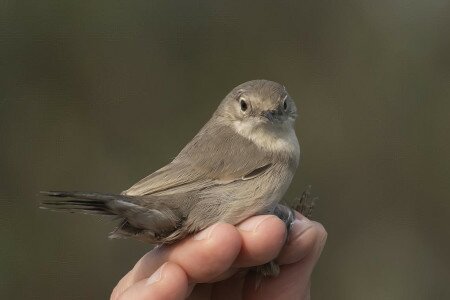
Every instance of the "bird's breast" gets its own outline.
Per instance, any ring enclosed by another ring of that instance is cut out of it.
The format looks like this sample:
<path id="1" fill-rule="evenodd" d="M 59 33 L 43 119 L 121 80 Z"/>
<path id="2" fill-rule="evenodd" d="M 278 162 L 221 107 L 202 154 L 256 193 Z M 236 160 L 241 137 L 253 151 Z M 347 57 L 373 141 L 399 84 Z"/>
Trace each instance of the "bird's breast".
<path id="1" fill-rule="evenodd" d="M 237 133 L 251 141 L 262 150 L 281 158 L 287 158 L 297 164 L 298 164 L 300 155 L 300 149 L 297 137 L 294 128 L 287 124 L 285 126 L 275 127 L 268 125 L 255 126 L 255 124 L 248 122 L 237 121 L 233 123 L 233 128 Z"/>

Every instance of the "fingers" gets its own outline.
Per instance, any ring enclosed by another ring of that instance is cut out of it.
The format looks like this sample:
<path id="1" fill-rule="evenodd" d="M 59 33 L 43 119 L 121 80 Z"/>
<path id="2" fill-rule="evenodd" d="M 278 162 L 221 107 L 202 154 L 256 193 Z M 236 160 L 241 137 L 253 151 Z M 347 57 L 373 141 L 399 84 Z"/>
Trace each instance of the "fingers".
<path id="1" fill-rule="evenodd" d="M 111 299 L 126 300 L 160 300 L 169 300 L 184 299 L 188 293 L 188 279 L 183 269 L 174 263 L 168 262 L 161 266 L 158 270 L 148 278 L 146 278 L 136 283 L 126 290 L 119 296 L 115 297 L 112 296 Z"/>
<path id="2" fill-rule="evenodd" d="M 186 274 L 189 282 L 208 282 L 228 270 L 236 258 L 241 248 L 241 238 L 239 233 L 233 225 L 222 223 L 218 223 L 191 237 L 183 240 L 173 245 L 158 247 L 149 252 L 140 259 L 131 272 L 126 275 L 119 283 L 115 290 L 123 291 L 135 283 L 147 278 L 157 270 L 164 262 L 169 261 L 174 263 L 182 268 Z"/>
<path id="3" fill-rule="evenodd" d="M 299 213 L 296 213 L 296 219 L 289 234 L 288 240 L 276 260 L 280 265 L 293 263 L 299 261 L 312 252 L 318 252 L 319 254 L 325 243 L 327 234 L 324 228 L 320 223 L 312 221 L 308 219 Z"/>
<path id="4" fill-rule="evenodd" d="M 230 277 L 237 272 L 239 268 L 263 264 L 275 258 L 283 247 L 286 236 L 285 224 L 278 218 L 272 215 L 253 216 L 236 227 L 228 224 L 219 223 L 212 226 L 192 237 L 181 241 L 175 245 L 158 247 L 144 255 L 127 275 L 123 277 L 113 291 L 114 296 L 119 295 L 134 284 L 148 277 L 160 267 L 165 261 L 170 261 L 180 266 L 186 272 L 189 282 L 211 282 Z"/>
<path id="5" fill-rule="evenodd" d="M 228 271 L 217 277 L 214 281 L 224 280 L 232 276 L 242 268 L 251 267 L 264 264 L 276 258 L 286 241 L 286 225 L 277 217 L 273 215 L 260 215 L 252 217 L 237 225 L 238 230 L 242 239 L 240 252 L 232 266 Z"/>
<path id="6" fill-rule="evenodd" d="M 309 291 L 307 284 L 313 268 L 325 243 L 326 233 L 322 225 L 297 214 L 297 219 L 293 225 L 286 243 L 286 229 L 284 223 L 274 215 L 265 215 L 252 217 L 235 227 L 228 224 L 218 223 L 192 237 L 185 239 L 174 245 L 158 247 L 146 254 L 120 282 L 114 290 L 111 299 L 118 299 L 118 295 L 130 295 L 139 291 L 147 292 L 149 288 L 144 283 L 163 263 L 168 261 L 178 270 L 182 270 L 186 279 L 186 283 L 211 282 L 228 278 L 237 272 L 238 268 L 260 265 L 274 259 L 282 265 L 280 277 L 265 280 L 259 289 L 255 291 L 255 285 L 251 279 L 246 281 L 245 287 L 250 297 L 254 296 L 260 299 L 272 294 L 268 292 L 264 294 L 258 294 L 266 289 L 282 289 L 281 294 L 289 292 L 282 290 L 290 283 L 294 282 L 296 295 L 300 292 L 305 293 Z M 177 286 L 171 286 L 171 290 L 185 293 L 185 287 L 184 283 Z M 226 280 L 221 286 L 229 286 Z M 184 280 L 175 280 L 173 285 Z M 166 286 L 161 284 L 154 287 L 162 287 Z M 164 265 L 163 270 L 169 267 Z"/>
<path id="7" fill-rule="evenodd" d="M 272 260 L 277 257 L 286 240 L 286 226 L 279 218 L 273 215 L 262 215 L 250 218 L 237 226 L 242 238 L 242 243 L 241 250 L 234 264 L 237 267 L 247 267 L 261 265 Z"/>
<path id="8" fill-rule="evenodd" d="M 259 288 L 255 289 L 255 277 L 251 276 L 246 280 L 244 288 L 244 299 L 309 299 L 310 286 L 310 277 L 314 267 L 318 260 L 326 240 L 327 234 L 323 226 L 319 223 L 311 221 L 299 214 L 297 216 L 298 223 L 294 224 L 288 241 L 278 256 L 277 261 L 281 266 L 281 270 L 280 275 L 274 278 L 270 278 L 264 279 Z"/>
<path id="9" fill-rule="evenodd" d="M 268 300 L 275 299 L 279 300 L 290 299 L 299 299 L 304 300 L 309 299 L 309 291 L 310 280 L 309 276 L 304 276 L 302 270 L 304 266 L 303 260 L 294 264 L 284 265 L 280 267 L 280 274 L 276 277 L 265 279 L 259 284 L 258 288 L 255 287 L 257 283 L 254 275 L 248 278 L 245 283 L 243 293 L 243 299 L 249 299 Z"/>

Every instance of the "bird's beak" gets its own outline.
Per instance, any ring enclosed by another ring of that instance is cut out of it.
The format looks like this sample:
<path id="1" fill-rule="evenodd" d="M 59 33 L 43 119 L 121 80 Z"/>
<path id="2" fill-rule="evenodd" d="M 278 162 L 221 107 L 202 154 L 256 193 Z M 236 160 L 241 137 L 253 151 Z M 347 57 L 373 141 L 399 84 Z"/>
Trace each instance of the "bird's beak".
<path id="1" fill-rule="evenodd" d="M 278 119 L 280 115 L 280 112 L 277 110 L 269 110 L 261 112 L 261 116 L 266 118 L 267 119 L 271 122 Z"/>

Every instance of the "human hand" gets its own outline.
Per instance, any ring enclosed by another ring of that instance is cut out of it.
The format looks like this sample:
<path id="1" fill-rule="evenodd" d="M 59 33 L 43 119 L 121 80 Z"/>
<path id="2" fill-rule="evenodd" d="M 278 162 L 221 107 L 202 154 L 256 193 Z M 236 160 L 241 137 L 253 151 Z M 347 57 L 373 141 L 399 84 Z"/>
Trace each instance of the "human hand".
<path id="1" fill-rule="evenodd" d="M 254 216 L 235 226 L 223 223 L 217 223 L 193 236 L 171 245 L 157 247 L 143 256 L 129 273 L 124 276 L 113 290 L 110 300 L 172 299 L 310 299 L 310 280 L 311 274 L 324 246 L 327 234 L 323 226 L 297 213 L 295 222 L 285 244 L 286 230 L 285 224 L 278 218 L 272 215 Z M 281 271 L 277 277 L 263 279 L 256 289 L 256 275 L 245 268 L 264 264 L 274 259 L 280 265 Z"/>

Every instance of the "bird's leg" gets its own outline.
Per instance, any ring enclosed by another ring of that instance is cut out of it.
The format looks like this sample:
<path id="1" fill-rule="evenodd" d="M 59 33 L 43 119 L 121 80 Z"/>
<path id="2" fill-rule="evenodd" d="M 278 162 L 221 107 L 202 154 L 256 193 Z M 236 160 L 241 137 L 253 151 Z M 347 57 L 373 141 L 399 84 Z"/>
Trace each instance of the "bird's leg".
<path id="1" fill-rule="evenodd" d="M 306 217 L 309 218 L 311 217 L 314 206 L 314 204 L 317 199 L 316 197 L 312 198 L 310 190 L 311 190 L 311 186 L 308 186 L 306 190 L 302 193 L 301 197 L 297 198 L 295 202 L 293 203 L 292 208 L 279 204 L 274 208 L 273 214 L 280 218 L 286 225 L 287 231 L 287 237 L 288 237 L 294 221 L 295 219 L 295 211 L 299 212 Z M 278 275 L 280 271 L 279 265 L 275 261 L 271 261 L 263 265 L 255 267 L 254 270 L 258 277 L 257 284 L 258 285 L 263 277 L 274 277 Z"/>

